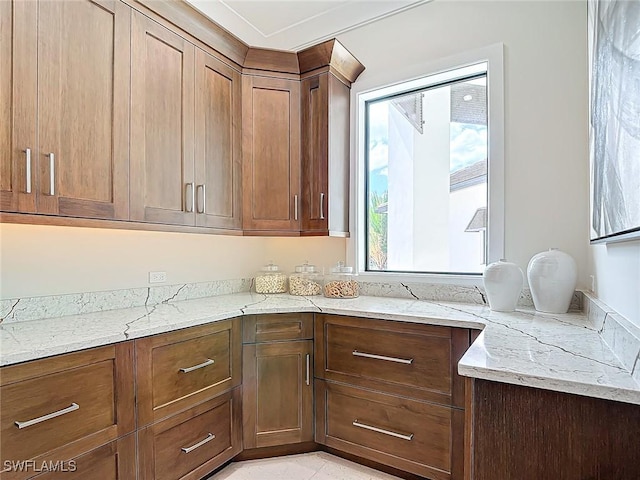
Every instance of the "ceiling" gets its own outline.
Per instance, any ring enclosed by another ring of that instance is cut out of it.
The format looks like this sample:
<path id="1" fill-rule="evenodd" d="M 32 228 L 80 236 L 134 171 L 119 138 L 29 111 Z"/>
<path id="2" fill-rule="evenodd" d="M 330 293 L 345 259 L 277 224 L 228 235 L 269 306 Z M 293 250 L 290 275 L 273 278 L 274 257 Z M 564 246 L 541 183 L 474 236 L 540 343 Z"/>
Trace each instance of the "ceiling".
<path id="1" fill-rule="evenodd" d="M 431 0 L 185 0 L 220 25 L 251 46 L 296 51 L 361 26 L 414 7 Z"/>

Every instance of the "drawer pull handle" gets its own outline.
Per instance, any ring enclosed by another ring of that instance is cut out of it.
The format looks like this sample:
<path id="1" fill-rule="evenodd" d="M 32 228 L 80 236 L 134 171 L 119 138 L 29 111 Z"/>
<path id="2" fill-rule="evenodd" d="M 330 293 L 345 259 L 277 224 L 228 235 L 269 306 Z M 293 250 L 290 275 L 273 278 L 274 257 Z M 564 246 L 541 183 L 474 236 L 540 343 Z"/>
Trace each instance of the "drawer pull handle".
<path id="1" fill-rule="evenodd" d="M 212 365 L 216 362 L 212 359 L 207 359 L 206 361 L 200 364 L 191 367 L 185 368 L 180 368 L 180 372 L 184 373 L 188 373 L 195 370 L 206 367 L 207 366 Z"/>
<path id="2" fill-rule="evenodd" d="M 214 434 L 210 433 L 208 433 L 207 437 L 195 444 L 189 447 L 183 447 L 181 448 L 182 452 L 187 453 L 187 454 L 203 445 L 216 438 Z"/>
<path id="3" fill-rule="evenodd" d="M 380 355 L 361 352 L 355 350 L 352 352 L 353 356 L 382 360 L 394 362 L 408 365 L 413 363 L 413 358 L 407 359 L 392 357 Z"/>
<path id="4" fill-rule="evenodd" d="M 357 419 L 352 422 L 353 426 L 361 428 L 380 433 L 405 440 L 410 441 L 413 439 L 414 434 L 403 434 L 384 429 L 369 425 L 361 423 Z"/>
<path id="5" fill-rule="evenodd" d="M 72 412 L 80 408 L 78 404 L 73 403 L 68 407 L 60 410 L 46 415 L 23 422 L 15 421 L 15 425 L 20 429 L 21 429 L 43 422 L 62 415 Z"/>

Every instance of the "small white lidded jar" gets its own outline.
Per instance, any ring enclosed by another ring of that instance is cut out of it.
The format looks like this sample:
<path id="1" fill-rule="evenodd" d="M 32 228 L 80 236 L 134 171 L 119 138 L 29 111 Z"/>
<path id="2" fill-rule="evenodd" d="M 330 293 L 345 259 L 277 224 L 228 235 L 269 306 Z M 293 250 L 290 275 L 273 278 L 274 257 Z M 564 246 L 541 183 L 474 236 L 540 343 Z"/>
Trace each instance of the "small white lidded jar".
<path id="1" fill-rule="evenodd" d="M 255 278 L 255 289 L 256 293 L 269 294 L 286 293 L 287 289 L 287 276 L 284 272 L 280 271 L 279 266 L 272 263 L 264 266 Z"/>
<path id="2" fill-rule="evenodd" d="M 303 264 L 295 267 L 295 273 L 291 274 L 289 278 L 289 291 L 290 295 L 305 296 L 321 295 L 322 291 L 322 275 L 319 270 L 314 266 L 306 262 Z"/>
<path id="3" fill-rule="evenodd" d="M 325 275 L 324 288 L 324 296 L 330 298 L 355 298 L 359 296 L 359 284 L 357 280 L 357 275 L 353 273 L 353 267 L 345 266 L 343 262 L 338 262 L 338 264 L 331 269 L 330 274 Z"/>

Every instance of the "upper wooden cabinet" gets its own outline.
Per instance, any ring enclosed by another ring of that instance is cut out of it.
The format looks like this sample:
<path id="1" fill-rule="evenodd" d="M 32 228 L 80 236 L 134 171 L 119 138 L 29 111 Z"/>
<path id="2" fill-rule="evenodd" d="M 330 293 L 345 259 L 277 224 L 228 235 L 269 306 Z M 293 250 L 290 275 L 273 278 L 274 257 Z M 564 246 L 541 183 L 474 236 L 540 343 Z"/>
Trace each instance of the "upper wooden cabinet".
<path id="1" fill-rule="evenodd" d="M 107 219 L 128 219 L 128 157 L 130 46 L 130 9 L 119 1 L 82 0 L 74 2 L 2 2 L 2 24 L 0 46 L 3 64 L 14 68 L 2 69 L 0 102 L 3 117 L 0 131 L 2 183 L 2 210 L 9 211 Z"/>
<path id="2" fill-rule="evenodd" d="M 237 229 L 242 228 L 242 195 L 241 191 L 242 161 L 241 143 L 242 139 L 241 123 L 242 103 L 242 86 L 240 73 L 200 49 L 196 49 L 195 84 L 195 126 L 196 130 L 195 147 L 196 209 L 196 224 L 200 226 Z"/>
<path id="3" fill-rule="evenodd" d="M 350 88 L 330 73 L 325 73 L 320 75 L 304 79 L 301 83 L 302 139 L 302 196 L 301 229 L 303 234 L 312 235 L 346 235 L 349 231 L 349 137 Z"/>
<path id="4" fill-rule="evenodd" d="M 243 208 L 244 212 L 243 227 L 245 231 L 267 231 L 285 233 L 299 231 L 300 215 L 300 82 L 293 80 L 252 76 L 245 76 L 243 80 Z"/>
<path id="5" fill-rule="evenodd" d="M 133 22 L 132 40 L 133 50 L 131 155 L 131 220 L 181 225 L 225 228 L 241 228 L 240 184 L 241 180 L 241 74 L 147 17 L 135 12 Z"/>
<path id="6" fill-rule="evenodd" d="M 0 77 L 0 221 L 101 227 L 200 232 L 224 232 L 252 235 L 348 235 L 350 85 L 365 68 L 335 39 L 296 53 L 249 47 L 182 2 L 140 0 L 0 1 L 0 58 L 3 66 Z"/>
<path id="7" fill-rule="evenodd" d="M 183 225 L 195 225 L 194 130 L 194 63 L 195 47 L 184 39 L 141 14 L 133 12 L 132 37 L 131 154 L 131 220 Z"/>

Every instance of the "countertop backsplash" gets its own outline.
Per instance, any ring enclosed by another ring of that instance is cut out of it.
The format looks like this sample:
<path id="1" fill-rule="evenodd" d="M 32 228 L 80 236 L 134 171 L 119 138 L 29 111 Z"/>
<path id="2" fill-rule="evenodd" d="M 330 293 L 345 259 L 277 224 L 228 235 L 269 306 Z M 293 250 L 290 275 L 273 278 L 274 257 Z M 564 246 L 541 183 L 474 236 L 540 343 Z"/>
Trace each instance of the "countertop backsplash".
<path id="1" fill-rule="evenodd" d="M 205 282 L 155 286 L 106 291 L 8 299 L 0 300 L 0 323 L 36 320 L 142 306 L 151 306 L 180 301 L 238 293 L 249 292 L 253 287 L 253 277 Z M 446 284 L 435 284 L 411 282 L 360 282 L 360 295 L 366 296 L 463 303 L 468 304 L 488 305 L 483 287 Z M 584 294 L 580 291 L 575 291 L 569 311 L 582 311 Z M 525 288 L 520 296 L 518 307 L 534 308 L 530 290 Z"/>

